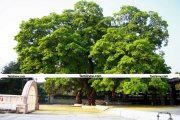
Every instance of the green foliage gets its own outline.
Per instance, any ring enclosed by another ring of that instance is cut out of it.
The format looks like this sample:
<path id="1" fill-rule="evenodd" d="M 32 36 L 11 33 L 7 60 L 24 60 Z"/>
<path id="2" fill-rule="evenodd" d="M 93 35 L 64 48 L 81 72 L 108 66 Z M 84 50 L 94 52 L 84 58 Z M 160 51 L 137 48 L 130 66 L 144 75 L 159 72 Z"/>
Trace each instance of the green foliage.
<path id="1" fill-rule="evenodd" d="M 166 46 L 167 44 L 168 32 L 167 27 L 167 23 L 159 17 L 157 13 L 153 12 L 145 12 L 141 11 L 135 7 L 131 6 L 123 6 L 120 11 L 114 14 L 114 19 L 112 19 L 113 25 L 107 29 L 107 33 L 91 47 L 90 57 L 94 58 L 98 68 L 99 72 L 107 73 L 114 74 L 112 73 L 123 74 L 135 74 L 140 73 L 138 74 L 149 73 L 170 73 L 170 67 L 167 66 L 164 60 L 162 52 L 157 53 L 163 45 Z M 148 81 L 146 83 L 139 79 L 132 79 L 129 81 L 122 81 L 120 85 L 114 84 L 117 88 L 117 92 L 122 92 L 126 94 L 131 94 L 133 95 L 141 93 L 147 93 L 148 89 L 150 83 L 152 85 L 156 83 Z M 101 90 L 101 86 L 100 88 L 99 85 L 103 84 L 103 87 L 108 88 L 110 82 L 104 83 L 104 80 L 96 80 L 97 84 L 92 84 L 92 86 L 96 87 L 97 90 Z M 157 93 L 159 94 L 163 94 L 167 92 L 168 88 L 164 89 L 162 86 L 157 89 L 162 92 Z M 167 87 L 167 83 L 161 83 L 166 87 Z M 153 86 L 156 88 L 158 87 L 155 85 Z M 110 90 L 114 87 L 112 86 L 109 90 Z"/>
<path id="2" fill-rule="evenodd" d="M 51 78 L 47 79 L 45 83 L 44 84 L 44 88 L 45 92 L 49 95 L 47 96 L 53 96 L 57 94 L 58 90 L 58 87 L 55 83 L 57 82 L 53 79 L 49 79 Z"/>
<path id="3" fill-rule="evenodd" d="M 63 78 L 56 78 L 52 79 L 55 80 L 55 85 L 56 85 L 58 89 L 58 93 L 64 95 L 62 94 L 66 95 L 73 92 L 74 91 L 78 90 L 80 87 L 77 83 L 78 80 Z"/>
<path id="4" fill-rule="evenodd" d="M 150 88 L 149 92 L 151 93 L 155 93 L 160 95 L 165 96 L 169 90 L 170 87 L 169 84 L 168 84 L 166 79 L 156 78 L 152 78 L 150 82 L 149 83 L 149 90 Z"/>
<path id="5" fill-rule="evenodd" d="M 18 63 L 17 62 L 13 62 L 13 61 L 8 64 L 9 65 L 4 66 L 3 70 L 2 71 L 3 74 L 18 74 L 22 71 L 20 71 L 20 67 Z"/>
<path id="6" fill-rule="evenodd" d="M 130 81 L 126 81 L 122 82 L 120 86 L 119 85 L 116 91 L 116 92 L 120 93 L 118 92 L 123 92 L 125 94 L 138 95 L 136 94 L 142 93 L 146 93 L 148 91 L 148 87 L 147 84 L 144 83 L 141 79 L 137 78 L 134 78 L 130 79 Z"/>
<path id="7" fill-rule="evenodd" d="M 103 18 L 102 9 L 97 4 L 93 2 L 79 1 L 74 6 L 74 10 L 64 10 L 62 14 L 53 13 L 48 16 L 43 17 L 39 19 L 40 18 L 33 18 L 26 22 L 23 22 L 20 26 L 20 32 L 14 38 L 19 42 L 15 48 L 18 54 L 18 58 L 21 68 L 22 72 L 27 73 L 89 73 L 93 71 L 89 69 L 93 67 L 92 59 L 89 56 L 90 50 L 90 46 L 94 44 L 103 34 L 99 28 L 103 29 Z"/>
<path id="8" fill-rule="evenodd" d="M 162 19 L 156 12 L 149 11 L 151 12 L 142 11 L 135 7 L 131 6 L 123 6 L 120 11 L 109 17 L 103 17 L 102 8 L 97 4 L 93 2 L 88 2 L 83 0 L 78 2 L 74 5 L 74 9 L 65 10 L 60 14 L 53 13 L 47 16 L 40 18 L 33 18 L 21 24 L 19 33 L 15 37 L 15 39 L 18 43 L 15 49 L 18 54 L 18 59 L 22 73 L 27 73 L 78 73 L 82 74 L 91 73 L 116 73 L 120 74 L 139 73 L 170 73 L 170 68 L 166 64 L 163 57 L 163 52 L 160 51 L 160 48 L 167 45 L 168 37 L 167 22 Z M 52 94 L 56 93 L 56 86 L 64 86 L 64 89 L 68 89 L 70 83 L 73 89 L 79 89 L 85 87 L 93 87 L 98 91 L 110 91 L 114 88 L 117 88 L 117 92 L 123 92 L 126 94 L 135 94 L 147 92 L 149 86 L 156 88 L 161 91 L 167 91 L 163 88 L 157 87 L 155 82 L 144 82 L 139 79 L 132 79 L 128 81 L 121 80 L 121 84 L 114 79 L 97 79 L 89 80 L 91 79 L 75 80 L 57 79 L 52 81 L 47 80 L 45 88 L 49 95 Z M 55 92 L 52 93 L 51 89 L 54 89 Z M 166 83 L 159 82 L 161 83 L 166 86 Z"/>
<path id="9" fill-rule="evenodd" d="M 1 78 L 0 81 L 0 94 L 8 94 L 21 95 L 25 84 L 27 82 L 28 78 Z M 11 62 L 5 66 L 4 67 L 2 70 L 2 74 L 19 74 L 21 73 L 19 64 L 16 62 Z"/>
<path id="10" fill-rule="evenodd" d="M 114 86 L 114 81 L 111 79 L 104 78 L 104 79 L 99 80 L 101 79 L 97 79 L 90 81 L 92 82 L 91 86 L 94 88 L 96 88 L 96 91 L 99 92 L 108 91 L 112 91 L 112 90 Z"/>

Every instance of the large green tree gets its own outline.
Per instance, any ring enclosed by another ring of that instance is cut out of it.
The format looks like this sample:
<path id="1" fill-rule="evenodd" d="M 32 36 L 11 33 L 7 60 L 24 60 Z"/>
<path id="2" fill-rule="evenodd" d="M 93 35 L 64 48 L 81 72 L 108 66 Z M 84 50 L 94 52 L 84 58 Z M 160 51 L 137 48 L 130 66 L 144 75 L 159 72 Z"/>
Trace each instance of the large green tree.
<path id="1" fill-rule="evenodd" d="M 105 30 L 108 25 L 108 18 L 104 19 L 102 12 L 102 8 L 100 8 L 97 4 L 93 2 L 79 1 L 74 6 L 74 10 L 64 10 L 62 14 L 56 14 L 54 13 L 39 19 L 40 18 L 33 18 L 26 22 L 23 22 L 20 26 L 20 32 L 14 38 L 19 42 L 15 48 L 18 54 L 18 60 L 20 64 L 23 73 L 94 73 L 94 65 L 93 58 L 89 56 L 90 54 L 90 48 L 96 41 L 100 39 L 105 32 Z M 77 83 L 87 90 L 89 101 L 91 100 L 90 96 L 95 93 L 93 89 L 89 83 L 89 79 L 83 79 L 77 80 L 74 84 L 76 85 Z M 96 104 L 93 102 L 89 102 L 89 104 Z"/>
<path id="2" fill-rule="evenodd" d="M 18 54 L 18 59 L 22 73 L 92 73 L 124 73 L 122 74 L 131 73 L 169 73 L 169 68 L 165 63 L 163 56 L 163 52 L 159 51 L 163 45 L 167 45 L 168 39 L 167 23 L 154 12 L 144 12 L 132 6 L 123 6 L 120 10 L 111 17 L 104 17 L 100 6 L 93 2 L 88 2 L 83 0 L 78 2 L 74 5 L 74 9 L 65 10 L 60 14 L 53 13 L 47 16 L 40 18 L 33 18 L 25 22 L 20 25 L 20 32 L 15 37 L 15 39 L 18 43 L 15 49 Z M 108 79 L 98 80 L 84 78 L 71 81 L 67 80 L 66 82 L 61 80 L 57 83 L 62 85 L 70 83 L 71 86 L 80 86 L 79 92 L 83 89 L 87 91 L 87 95 L 90 106 L 95 104 L 95 97 L 96 91 L 107 91 L 115 89 L 118 91 L 124 91 L 129 90 L 128 94 L 136 94 L 147 91 L 149 80 L 146 82 L 140 79 L 128 79 L 120 83 L 120 82 L 114 79 Z M 136 92 L 129 86 L 136 83 Z M 146 87 L 142 89 L 143 86 L 147 86 Z"/>
<path id="3" fill-rule="evenodd" d="M 131 6 L 123 6 L 119 12 L 115 13 L 112 21 L 113 27 L 107 29 L 107 33 L 99 40 L 93 45 L 91 51 L 90 56 L 94 58 L 98 68 L 103 68 L 103 73 L 109 73 L 114 74 L 112 73 L 123 74 L 133 74 L 138 73 L 140 74 L 147 73 L 151 74 L 156 73 L 170 73 L 170 68 L 166 64 L 163 57 L 164 53 L 159 49 L 163 46 L 167 46 L 168 38 L 167 22 L 163 20 L 156 12 L 145 12 L 141 11 L 135 7 Z M 116 86 L 116 92 L 122 92 L 125 94 L 132 94 L 132 95 L 141 93 L 145 93 L 150 92 L 149 88 L 150 90 L 153 86 L 153 89 L 158 91 L 157 94 L 164 95 L 168 90 L 168 85 L 166 80 L 156 79 L 157 80 L 151 79 L 129 79 L 121 80 L 121 84 L 117 84 L 116 80 L 112 79 L 105 79 L 101 80 L 94 80 L 92 84 L 93 87 L 100 91 L 109 90 L 113 90 L 114 86 Z"/>

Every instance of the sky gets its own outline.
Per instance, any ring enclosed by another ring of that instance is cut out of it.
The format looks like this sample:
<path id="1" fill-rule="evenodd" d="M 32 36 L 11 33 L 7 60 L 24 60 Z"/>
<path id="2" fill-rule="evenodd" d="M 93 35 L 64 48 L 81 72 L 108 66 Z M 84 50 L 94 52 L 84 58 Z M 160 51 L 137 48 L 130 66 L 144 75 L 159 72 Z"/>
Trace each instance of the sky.
<path id="1" fill-rule="evenodd" d="M 73 9 L 73 5 L 79 0 L 0 0 L 0 70 L 11 61 L 17 61 L 17 54 L 13 48 L 15 47 L 17 43 L 14 39 L 14 37 L 19 31 L 19 25 L 23 22 L 21 21 L 26 21 L 31 18 L 40 18 L 44 16 L 48 15 L 53 12 L 57 13 L 61 13 L 64 9 Z M 118 12 L 123 5 L 130 5 L 135 6 L 141 10 L 144 11 L 154 11 L 158 13 L 162 18 L 162 19 L 167 21 L 168 25 L 169 37 L 169 41 L 168 46 L 167 46 L 161 49 L 166 53 L 164 57 L 167 64 L 169 66 L 172 68 L 171 73 L 180 72 L 180 12 L 179 14 L 180 8 L 180 0 L 91 0 L 92 1 L 96 2 L 98 4 L 103 8 L 103 12 L 104 16 L 112 16 L 114 12 Z"/>

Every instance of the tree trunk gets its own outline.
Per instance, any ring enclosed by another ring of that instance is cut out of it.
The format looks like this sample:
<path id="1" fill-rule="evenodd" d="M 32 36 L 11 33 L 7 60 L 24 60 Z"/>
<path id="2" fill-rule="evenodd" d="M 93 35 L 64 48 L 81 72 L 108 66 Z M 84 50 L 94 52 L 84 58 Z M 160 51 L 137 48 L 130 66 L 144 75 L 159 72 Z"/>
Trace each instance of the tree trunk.
<path id="1" fill-rule="evenodd" d="M 48 95 L 48 104 L 50 104 L 50 97 L 52 96 Z"/>
<path id="2" fill-rule="evenodd" d="M 87 104 L 91 106 L 91 105 L 95 105 L 96 93 L 95 89 L 91 87 L 92 86 L 88 83 L 89 79 L 90 78 L 86 78 L 82 80 L 83 82 L 84 88 L 86 88 L 87 93 L 86 91 L 87 95 L 87 101 L 88 99 Z"/>
<path id="3" fill-rule="evenodd" d="M 91 88 L 88 89 L 87 94 L 88 101 L 88 105 L 93 106 L 97 105 L 95 103 L 96 96 L 96 92 L 95 89 L 91 87 Z"/>
<path id="4" fill-rule="evenodd" d="M 81 90 L 79 91 L 78 92 L 76 96 L 76 103 L 78 104 L 82 104 L 82 91 Z"/>
<path id="5" fill-rule="evenodd" d="M 115 88 L 113 88 L 112 93 L 112 99 L 116 99 L 116 95 Z"/>
<path id="6" fill-rule="evenodd" d="M 88 60 L 90 65 L 89 69 L 89 73 L 92 74 L 94 73 L 94 65 L 92 61 L 92 58 L 89 58 Z"/>
<path id="7" fill-rule="evenodd" d="M 112 104 L 115 104 L 116 99 L 116 95 L 115 88 L 113 88 L 111 94 L 111 100 Z"/>

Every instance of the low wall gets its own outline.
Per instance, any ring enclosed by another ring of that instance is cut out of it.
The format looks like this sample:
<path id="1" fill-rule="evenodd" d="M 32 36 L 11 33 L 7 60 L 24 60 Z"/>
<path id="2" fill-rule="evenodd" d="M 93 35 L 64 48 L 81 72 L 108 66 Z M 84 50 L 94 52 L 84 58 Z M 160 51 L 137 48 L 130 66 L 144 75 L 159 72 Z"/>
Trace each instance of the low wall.
<path id="1" fill-rule="evenodd" d="M 25 85 L 22 93 L 22 95 L 10 95 L 0 94 L 0 110 L 11 110 L 11 111 L 15 110 L 17 112 L 26 113 L 31 112 L 38 109 L 39 107 L 38 100 L 37 83 L 33 80 L 28 81 Z"/>
<path id="2" fill-rule="evenodd" d="M 0 94 L 0 110 L 16 110 L 17 109 L 17 105 L 24 103 L 23 102 L 23 97 L 20 95 L 8 95 Z"/>

